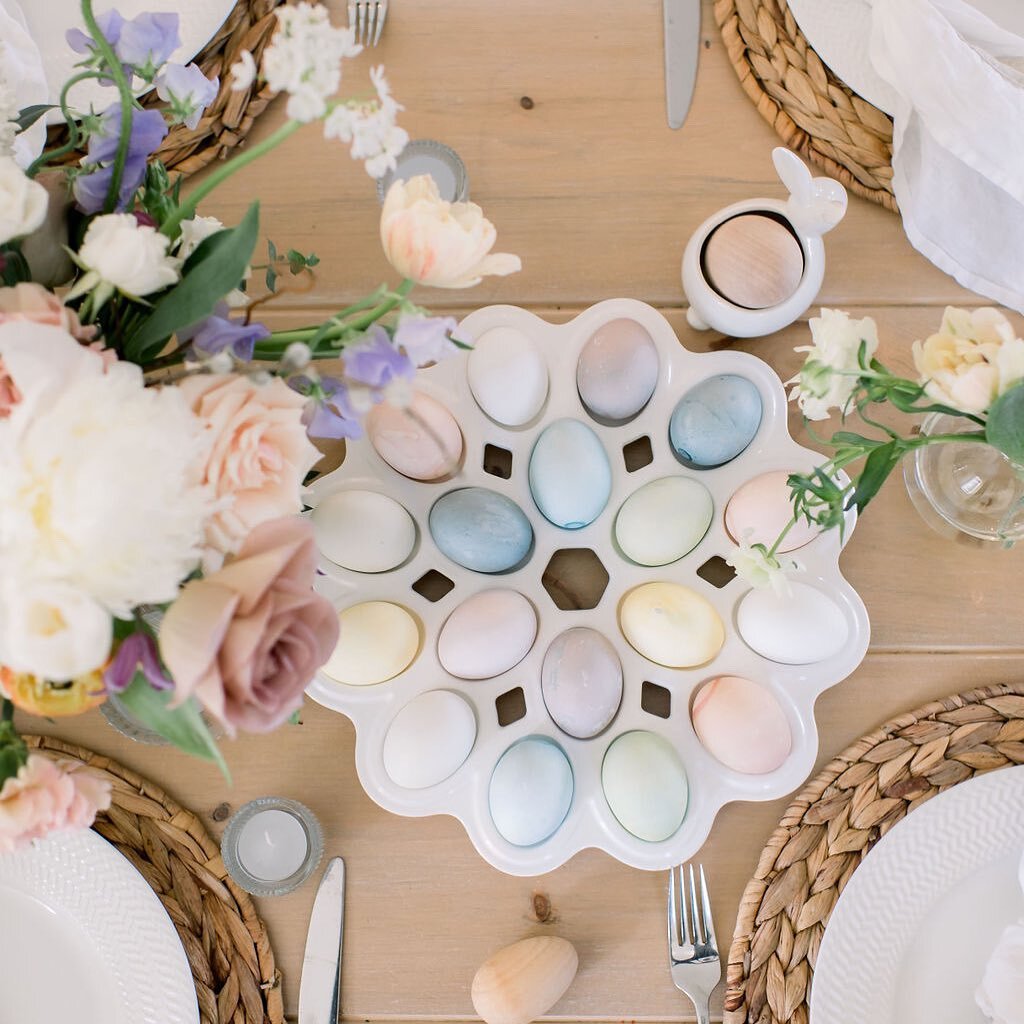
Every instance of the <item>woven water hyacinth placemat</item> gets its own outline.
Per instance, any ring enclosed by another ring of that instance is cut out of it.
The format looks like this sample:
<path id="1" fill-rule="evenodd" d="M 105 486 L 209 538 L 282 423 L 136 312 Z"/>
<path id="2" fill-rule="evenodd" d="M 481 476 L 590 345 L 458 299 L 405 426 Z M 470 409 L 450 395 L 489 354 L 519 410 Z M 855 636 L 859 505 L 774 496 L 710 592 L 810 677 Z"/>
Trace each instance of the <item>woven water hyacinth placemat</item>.
<path id="1" fill-rule="evenodd" d="M 802 33 L 785 0 L 715 0 L 714 11 L 732 65 L 747 95 L 789 148 L 800 153 L 855 193 L 894 211 L 898 210 L 892 190 L 892 119 L 852 91 L 825 66 Z"/>
<path id="2" fill-rule="evenodd" d="M 917 806 L 950 787 L 988 771 L 1024 763 L 1024 683 L 1020 684 L 992 686 L 943 699 L 891 720 L 844 751 L 808 784 L 786 811 L 762 853 L 754 876 L 744 891 L 729 956 L 724 1024 L 808 1024 L 810 981 L 825 928 L 839 896 L 857 867 L 876 841 Z"/>
<path id="3" fill-rule="evenodd" d="M 217 846 L 196 815 L 174 803 L 160 788 L 106 757 L 49 737 L 25 736 L 29 748 L 55 758 L 78 760 L 112 783 L 112 807 L 99 815 L 93 828 L 119 850 L 145 878 L 161 900 L 182 941 L 196 986 L 201 1024 L 284 1024 L 281 980 L 266 931 L 249 896 L 228 877 Z"/>

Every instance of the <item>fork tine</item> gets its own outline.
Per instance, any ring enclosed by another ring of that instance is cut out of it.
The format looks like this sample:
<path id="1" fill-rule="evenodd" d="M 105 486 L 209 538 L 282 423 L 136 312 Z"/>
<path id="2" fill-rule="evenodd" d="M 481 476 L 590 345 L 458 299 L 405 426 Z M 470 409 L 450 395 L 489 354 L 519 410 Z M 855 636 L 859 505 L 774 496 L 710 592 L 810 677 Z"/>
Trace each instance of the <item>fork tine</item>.
<path id="1" fill-rule="evenodd" d="M 378 44 L 388 12 L 388 5 L 387 0 L 378 0 L 376 5 L 377 11 L 376 28 L 372 42 L 375 47 Z"/>
<path id="2" fill-rule="evenodd" d="M 358 42 L 365 45 L 368 37 L 367 28 L 368 4 L 365 0 L 358 0 L 357 5 L 357 11 L 359 27 L 358 30 Z"/>
<path id="3" fill-rule="evenodd" d="M 668 911 L 667 916 L 670 957 L 673 947 L 683 944 L 680 935 L 680 924 L 678 908 L 678 891 L 676 881 L 676 867 L 671 867 L 670 871 L 668 895 Z"/>
<path id="4" fill-rule="evenodd" d="M 357 6 L 356 0 L 349 0 L 347 7 L 348 11 L 348 16 L 349 26 L 354 35 L 355 40 L 358 44 Z"/>
<path id="5" fill-rule="evenodd" d="M 693 863 L 688 865 L 688 894 L 692 916 L 693 928 L 692 934 L 694 944 L 704 943 L 706 940 L 698 904 Z"/>
<path id="6" fill-rule="evenodd" d="M 701 899 L 703 915 L 704 928 L 708 943 L 717 949 L 717 944 L 714 929 L 714 925 L 706 877 L 702 863 L 699 867 L 699 871 L 701 886 Z"/>

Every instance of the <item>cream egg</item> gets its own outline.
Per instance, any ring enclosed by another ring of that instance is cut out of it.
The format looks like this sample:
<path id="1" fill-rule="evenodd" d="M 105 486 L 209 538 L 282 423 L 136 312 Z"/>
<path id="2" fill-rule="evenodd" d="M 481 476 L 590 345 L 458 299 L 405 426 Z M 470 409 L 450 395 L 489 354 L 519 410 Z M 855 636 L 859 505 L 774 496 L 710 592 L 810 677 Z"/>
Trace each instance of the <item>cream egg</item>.
<path id="1" fill-rule="evenodd" d="M 463 454 L 463 438 L 457 423 L 447 407 L 430 396 L 419 392 L 414 395 L 408 408 L 402 408 L 385 401 L 373 407 L 366 418 L 366 432 L 371 444 L 383 460 L 399 473 L 415 480 L 432 481 L 449 476 L 457 469 Z"/>
<path id="2" fill-rule="evenodd" d="M 338 644 L 321 671 L 336 682 L 357 686 L 373 685 L 387 681 L 405 671 L 417 657 L 420 641 L 419 624 L 412 614 L 399 605 L 384 601 L 369 601 L 347 607 L 339 612 L 340 632 Z"/>
<path id="3" fill-rule="evenodd" d="M 659 566 L 676 561 L 691 551 L 705 536 L 713 518 L 713 502 L 710 492 L 701 482 L 685 477 L 667 477 L 646 483 L 626 499 L 616 517 L 614 528 L 615 539 L 625 556 L 640 565 Z"/>
<path id="4" fill-rule="evenodd" d="M 734 541 L 752 544 L 759 543 L 771 545 L 791 520 L 793 513 L 788 482 L 789 470 L 766 472 L 744 483 L 730 498 L 725 510 L 725 527 Z M 819 529 L 802 518 L 790 528 L 778 549 L 782 552 L 792 551 L 808 543 L 817 536 Z"/>
<path id="5" fill-rule="evenodd" d="M 688 785 L 685 769 L 677 751 L 665 738 L 650 732 L 638 730 L 618 736 L 609 747 L 603 761 L 601 775 L 602 788 L 610 809 L 623 828 L 639 839 L 649 842 L 658 842 L 668 839 L 678 830 L 684 819 L 688 802 Z"/>
<path id="6" fill-rule="evenodd" d="M 413 518 L 401 504 L 386 495 L 366 490 L 342 490 L 326 496 L 314 509 L 311 516 L 317 545 L 321 553 L 332 562 L 347 569 L 365 573 L 387 572 L 407 560 L 415 545 L 416 527 Z"/>
<path id="7" fill-rule="evenodd" d="M 656 344 L 647 329 L 637 321 L 627 318 L 618 318 L 604 324 L 596 330 L 584 346 L 577 363 L 577 386 L 583 404 L 592 415 L 599 419 L 620 422 L 634 417 L 646 406 L 656 388 L 660 367 L 660 362 Z"/>
<path id="8" fill-rule="evenodd" d="M 516 328 L 501 326 L 485 331 L 476 341 L 467 359 L 467 379 L 474 398 L 484 413 L 497 423 L 511 427 L 522 426 L 537 416 L 543 406 L 548 392 L 549 380 L 547 364 L 532 340 Z"/>
<path id="9" fill-rule="evenodd" d="M 787 718 L 777 699 L 768 689 L 748 679 L 735 676 L 722 676 L 706 682 L 697 692 L 691 710 L 691 718 L 696 734 L 709 753 L 728 768 L 746 774 L 762 774 L 773 772 L 783 764 L 792 750 L 792 736 Z"/>
<path id="10" fill-rule="evenodd" d="M 626 639 L 639 653 L 653 662 L 671 668 L 695 667 L 711 661 L 720 651 L 725 641 L 724 625 L 717 611 L 705 598 L 685 586 L 664 582 L 653 582 L 636 587 L 625 596 L 619 610 L 620 627 Z"/>
<path id="11" fill-rule="evenodd" d="M 442 627 L 437 642 L 438 657 L 444 670 L 454 676 L 466 679 L 489 679 L 509 671 L 529 653 L 537 634 L 537 616 L 533 605 L 521 594 L 511 589 L 492 589 L 474 594 L 455 608 Z"/>
<path id="12" fill-rule="evenodd" d="M 586 739 L 596 736 L 607 727 L 616 715 L 622 699 L 623 677 L 621 663 L 615 650 L 606 638 L 596 631 L 586 627 L 575 627 L 562 633 L 554 639 L 545 654 L 541 672 L 542 696 L 551 718 L 562 731 L 575 738 Z"/>
<path id="13" fill-rule="evenodd" d="M 507 749 L 495 766 L 489 785 L 489 807 L 491 816 L 498 833 L 511 844 L 524 847 L 534 846 L 550 837 L 560 826 L 569 812 L 573 794 L 573 774 L 571 764 L 562 749 L 548 738 L 532 736 L 519 741 Z"/>
<path id="14" fill-rule="evenodd" d="M 404 706 L 391 722 L 384 739 L 382 757 L 386 773 L 397 785 L 409 789 L 421 789 L 436 785 L 453 775 L 469 756 L 475 741 L 477 729 L 475 715 L 467 700 L 457 693 L 445 690 L 434 690 L 419 695 Z"/>
<path id="15" fill-rule="evenodd" d="M 838 653 L 846 645 L 849 635 L 848 619 L 833 599 L 821 591 L 807 584 L 790 581 L 790 594 L 779 594 L 770 588 L 750 590 L 740 601 L 736 613 L 737 628 L 742 638 L 751 649 L 769 660 L 783 664 L 804 665 L 822 661 Z"/>

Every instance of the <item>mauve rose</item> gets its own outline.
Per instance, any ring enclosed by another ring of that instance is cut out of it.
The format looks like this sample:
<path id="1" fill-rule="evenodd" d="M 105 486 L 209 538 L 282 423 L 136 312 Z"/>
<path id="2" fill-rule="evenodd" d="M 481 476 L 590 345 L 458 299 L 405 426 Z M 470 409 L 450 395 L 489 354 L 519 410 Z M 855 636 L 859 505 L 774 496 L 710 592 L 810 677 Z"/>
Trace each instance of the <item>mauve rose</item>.
<path id="1" fill-rule="evenodd" d="M 335 649 L 339 630 L 338 616 L 330 602 L 312 590 L 317 558 L 311 521 L 290 516 L 264 522 L 249 534 L 238 553 L 216 573 L 187 583 L 162 620 L 158 639 L 161 656 L 175 684 L 175 703 L 180 703 L 192 695 L 233 735 L 238 728 L 251 732 L 269 732 L 281 724 L 302 704 L 304 687 Z"/>
<path id="2" fill-rule="evenodd" d="M 14 322 L 28 322 L 59 327 L 63 329 L 77 340 L 84 342 L 91 342 L 98 332 L 94 325 L 83 326 L 75 311 L 65 306 L 58 297 L 39 284 L 22 282 L 11 287 L 0 288 L 0 324 Z"/>

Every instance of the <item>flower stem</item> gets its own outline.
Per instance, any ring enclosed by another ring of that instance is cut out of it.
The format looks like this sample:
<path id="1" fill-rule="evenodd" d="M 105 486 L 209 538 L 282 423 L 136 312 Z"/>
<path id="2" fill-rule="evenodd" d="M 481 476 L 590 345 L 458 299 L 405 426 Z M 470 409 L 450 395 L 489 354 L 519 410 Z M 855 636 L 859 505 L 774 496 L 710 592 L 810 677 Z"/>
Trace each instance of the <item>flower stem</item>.
<path id="1" fill-rule="evenodd" d="M 779 547 L 787 535 L 797 522 L 797 516 L 794 514 L 778 536 L 767 553 L 767 557 L 774 558 Z"/>
<path id="2" fill-rule="evenodd" d="M 988 443 L 985 431 L 976 432 L 936 434 L 922 434 L 915 438 L 905 439 L 904 443 L 910 448 L 922 447 L 932 443 L 973 442 Z"/>
<path id="3" fill-rule="evenodd" d="M 102 78 L 101 72 L 96 71 L 84 71 L 69 79 L 63 86 L 59 99 L 59 105 L 68 127 L 69 135 L 69 142 L 55 149 L 43 152 L 29 166 L 26 171 L 26 177 L 34 178 L 44 166 L 76 150 L 81 142 L 81 134 L 76 121 L 69 109 L 67 98 L 71 87 L 84 80 Z"/>

